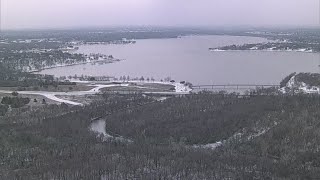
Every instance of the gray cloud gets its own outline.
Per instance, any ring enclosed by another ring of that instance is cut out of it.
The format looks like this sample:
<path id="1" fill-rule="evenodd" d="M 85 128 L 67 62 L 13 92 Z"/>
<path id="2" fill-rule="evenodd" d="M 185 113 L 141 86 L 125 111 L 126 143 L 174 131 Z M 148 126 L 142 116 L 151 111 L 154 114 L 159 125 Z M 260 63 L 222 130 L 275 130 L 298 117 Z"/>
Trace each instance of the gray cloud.
<path id="1" fill-rule="evenodd" d="M 52 28 L 75 27 L 98 26 L 123 25 L 157 25 L 164 26 L 168 25 L 187 26 L 207 26 L 240 25 L 265 26 L 272 25 L 276 26 L 295 25 L 299 26 L 319 24 L 319 0 L 2 0 L 2 25 L 5 29 L 22 28 Z"/>

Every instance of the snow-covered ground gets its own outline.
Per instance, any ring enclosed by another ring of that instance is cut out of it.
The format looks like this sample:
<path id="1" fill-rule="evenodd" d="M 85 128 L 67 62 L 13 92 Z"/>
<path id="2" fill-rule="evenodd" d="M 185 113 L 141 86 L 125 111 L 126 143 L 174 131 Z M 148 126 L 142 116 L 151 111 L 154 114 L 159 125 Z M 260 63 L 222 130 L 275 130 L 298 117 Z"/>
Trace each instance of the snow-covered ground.
<path id="1" fill-rule="evenodd" d="M 112 139 L 110 140 L 113 140 L 122 142 L 131 143 L 134 141 L 121 137 L 115 137 L 111 135 L 106 132 L 106 121 L 102 119 L 94 121 L 90 124 L 90 125 L 89 129 L 94 132 L 98 134 L 98 136 L 102 136 L 104 140 L 104 141 Z"/>
<path id="2" fill-rule="evenodd" d="M 173 82 L 164 82 L 158 81 L 154 81 L 152 82 L 141 82 L 144 83 L 148 83 L 148 84 L 152 83 L 156 84 L 171 85 L 175 87 L 175 92 L 146 92 L 144 93 L 155 94 L 165 94 L 163 95 L 170 94 L 188 94 L 193 90 L 188 86 L 187 86 L 184 84 L 179 83 L 175 82 L 171 83 Z M 141 83 L 140 81 L 139 81 L 130 81 L 128 82 Z"/>
<path id="3" fill-rule="evenodd" d="M 56 96 L 75 96 L 92 95 L 98 93 L 99 93 L 102 88 L 117 87 L 128 87 L 130 83 L 126 82 L 126 83 L 120 84 L 106 84 L 108 85 L 103 84 L 89 85 L 87 86 L 94 86 L 94 88 L 88 91 L 81 91 L 61 92 L 57 92 L 37 91 L 18 91 L 19 94 L 26 95 L 40 95 L 57 102 L 64 103 L 72 105 L 78 105 L 82 106 L 84 104 L 76 102 L 59 98 Z M 175 86 L 176 91 L 174 92 L 145 92 L 145 94 L 158 94 L 169 95 L 184 94 L 188 94 L 193 90 L 189 87 L 179 83 L 159 82 L 146 82 L 148 83 L 165 84 L 169 84 Z M 0 90 L 0 93 L 6 94 L 10 94 L 14 91 L 10 91 Z M 78 81 L 78 83 L 88 83 L 88 81 Z M 140 87 L 143 89 L 146 87 Z M 135 82 L 133 81 L 128 81 L 131 82 Z"/>
<path id="4" fill-rule="evenodd" d="M 71 101 L 59 98 L 56 96 L 74 96 L 91 95 L 95 94 L 101 91 L 99 90 L 103 88 L 112 87 L 127 86 L 130 84 L 110 84 L 106 85 L 92 85 L 96 87 L 88 91 L 82 91 L 64 92 L 56 92 L 38 91 L 18 91 L 19 94 L 26 95 L 38 95 L 43 96 L 54 101 L 69 104 L 74 105 L 78 105 L 82 106 L 84 104 L 80 103 Z M 6 94 L 10 94 L 14 91 L 8 91 L 0 90 L 0 93 Z"/>
<path id="5" fill-rule="evenodd" d="M 218 147 L 222 146 L 224 144 L 220 141 L 219 142 L 203 145 L 196 145 L 192 146 L 195 148 L 201 148 L 214 150 Z"/>
<path id="6" fill-rule="evenodd" d="M 107 134 L 106 130 L 105 126 L 106 128 L 106 124 L 105 120 L 101 120 L 103 119 L 92 122 L 90 126 L 90 130 L 100 135 L 102 135 L 106 138 L 112 138 L 112 136 L 108 134 Z"/>
<path id="7" fill-rule="evenodd" d="M 210 49 L 210 51 L 215 52 L 225 52 L 227 50 L 217 49 Z"/>
<path id="8" fill-rule="evenodd" d="M 235 133 L 234 135 L 225 140 L 220 141 L 213 143 L 201 145 L 194 145 L 191 147 L 195 148 L 199 148 L 215 150 L 217 148 L 229 144 L 227 143 L 232 143 L 236 141 L 238 141 L 238 143 L 249 141 L 253 140 L 254 139 L 267 133 L 270 129 L 271 128 L 258 128 L 254 130 L 256 131 L 250 133 L 243 129 L 242 132 Z M 278 124 L 274 124 L 275 127 Z"/>
<path id="9" fill-rule="evenodd" d="M 190 87 L 185 85 L 186 84 L 176 83 L 170 83 L 175 86 L 175 91 L 178 93 L 190 93 L 192 90 Z"/>
<path id="10" fill-rule="evenodd" d="M 128 83 L 145 84 L 156 84 L 171 85 L 175 87 L 175 92 L 145 92 L 143 93 L 156 94 L 189 94 L 192 90 L 193 89 L 188 86 L 187 85 L 176 82 L 172 82 L 156 81 L 139 81 L 131 80 L 129 81 L 110 81 L 110 83 Z M 70 82 L 85 83 L 91 83 L 88 81 L 83 81 L 73 80 Z M 135 86 L 131 86 L 129 87 L 134 87 L 144 89 L 150 89 L 147 87 Z"/>

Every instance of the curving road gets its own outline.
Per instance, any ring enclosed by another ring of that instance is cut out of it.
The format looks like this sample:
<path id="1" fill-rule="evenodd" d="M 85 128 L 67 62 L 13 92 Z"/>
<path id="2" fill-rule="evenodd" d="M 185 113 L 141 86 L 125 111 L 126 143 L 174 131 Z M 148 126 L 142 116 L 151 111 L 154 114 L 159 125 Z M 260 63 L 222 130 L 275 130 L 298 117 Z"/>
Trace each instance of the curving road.
<path id="1" fill-rule="evenodd" d="M 64 103 L 72 105 L 76 105 L 83 106 L 83 104 L 81 103 L 76 102 L 59 98 L 56 96 L 73 96 L 92 95 L 100 92 L 100 89 L 104 88 L 113 87 L 126 87 L 130 85 L 128 84 L 110 84 L 106 85 L 98 84 L 96 85 L 87 85 L 90 86 L 94 86 L 94 88 L 88 91 L 80 91 L 62 92 L 58 92 L 38 91 L 16 91 L 20 94 L 25 95 L 40 95 L 57 102 Z M 192 89 L 182 84 L 178 83 L 171 83 L 155 82 L 153 83 L 160 84 L 169 84 L 175 86 L 175 92 L 144 92 L 144 94 L 150 94 L 169 95 L 180 95 L 189 94 L 192 90 Z M 0 93 L 5 94 L 11 94 L 13 91 L 0 90 Z M 146 89 L 146 87 L 132 86 L 137 88 Z"/>
<path id="2" fill-rule="evenodd" d="M 72 96 L 91 95 L 100 92 L 100 89 L 105 88 L 112 87 L 129 86 L 129 84 L 111 84 L 107 85 L 91 85 L 89 86 L 94 86 L 96 87 L 88 91 L 81 91 L 63 92 L 57 92 L 39 91 L 16 91 L 20 94 L 25 95 L 38 95 L 43 96 L 54 101 L 55 101 L 72 105 L 78 105 L 82 106 L 84 104 L 80 103 L 71 101 L 59 98 L 56 96 Z M 11 94 L 13 91 L 0 90 L 0 93 L 7 94 Z"/>

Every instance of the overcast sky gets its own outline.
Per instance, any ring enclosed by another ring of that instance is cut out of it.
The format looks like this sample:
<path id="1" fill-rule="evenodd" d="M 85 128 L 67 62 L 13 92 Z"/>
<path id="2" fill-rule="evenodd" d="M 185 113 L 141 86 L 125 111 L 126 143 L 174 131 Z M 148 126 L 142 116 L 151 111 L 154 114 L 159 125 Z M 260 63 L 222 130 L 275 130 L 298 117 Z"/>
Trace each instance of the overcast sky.
<path id="1" fill-rule="evenodd" d="M 312 26 L 319 25 L 319 0 L 2 0 L 2 28 L 6 29 L 25 28 L 62 28 L 103 26 L 142 25 L 177 26 L 236 26 L 240 25 L 261 26 L 288 26 L 286 25 L 295 26 Z"/>

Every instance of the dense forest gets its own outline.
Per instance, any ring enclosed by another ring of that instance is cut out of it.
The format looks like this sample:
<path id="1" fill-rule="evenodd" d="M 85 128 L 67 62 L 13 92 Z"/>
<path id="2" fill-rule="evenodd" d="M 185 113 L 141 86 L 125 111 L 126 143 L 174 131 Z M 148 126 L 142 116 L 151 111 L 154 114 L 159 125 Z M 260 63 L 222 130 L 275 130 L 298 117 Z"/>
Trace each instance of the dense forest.
<path id="1" fill-rule="evenodd" d="M 0 56 L 2 56 L 1 60 L 4 65 L 8 68 L 14 70 L 32 71 L 39 70 L 57 65 L 64 65 L 64 64 L 68 65 L 78 63 L 82 63 L 87 61 L 85 55 L 81 54 L 73 54 L 59 50 L 49 50 L 51 51 L 41 52 L 14 52 L 4 53 Z"/>
<path id="2" fill-rule="evenodd" d="M 0 62 L 0 87 L 21 87 L 38 86 L 44 80 L 53 78 L 52 76 L 48 75 L 43 76 L 43 75 L 32 74 L 24 72 L 18 70 L 14 70 L 9 68 L 3 63 Z"/>
<path id="3" fill-rule="evenodd" d="M 50 106 L 41 111 L 32 111 L 20 114 L 20 118 L 13 116 L 6 116 L 1 119 L 0 153 L 1 159 L 0 173 L 4 179 L 226 179 L 312 179 L 320 176 L 319 143 L 319 133 L 320 101 L 319 97 L 301 96 L 240 96 L 229 94 L 200 93 L 188 96 L 174 97 L 162 102 L 156 101 L 152 98 L 139 95 L 104 95 L 104 101 L 97 102 L 85 107 Z M 91 120 L 97 117 L 103 117 L 107 123 L 107 132 L 111 134 L 117 134 L 125 138 L 132 139 L 131 143 L 101 138 L 89 130 Z M 222 141 L 221 147 L 213 148 L 198 148 L 202 145 Z"/>

